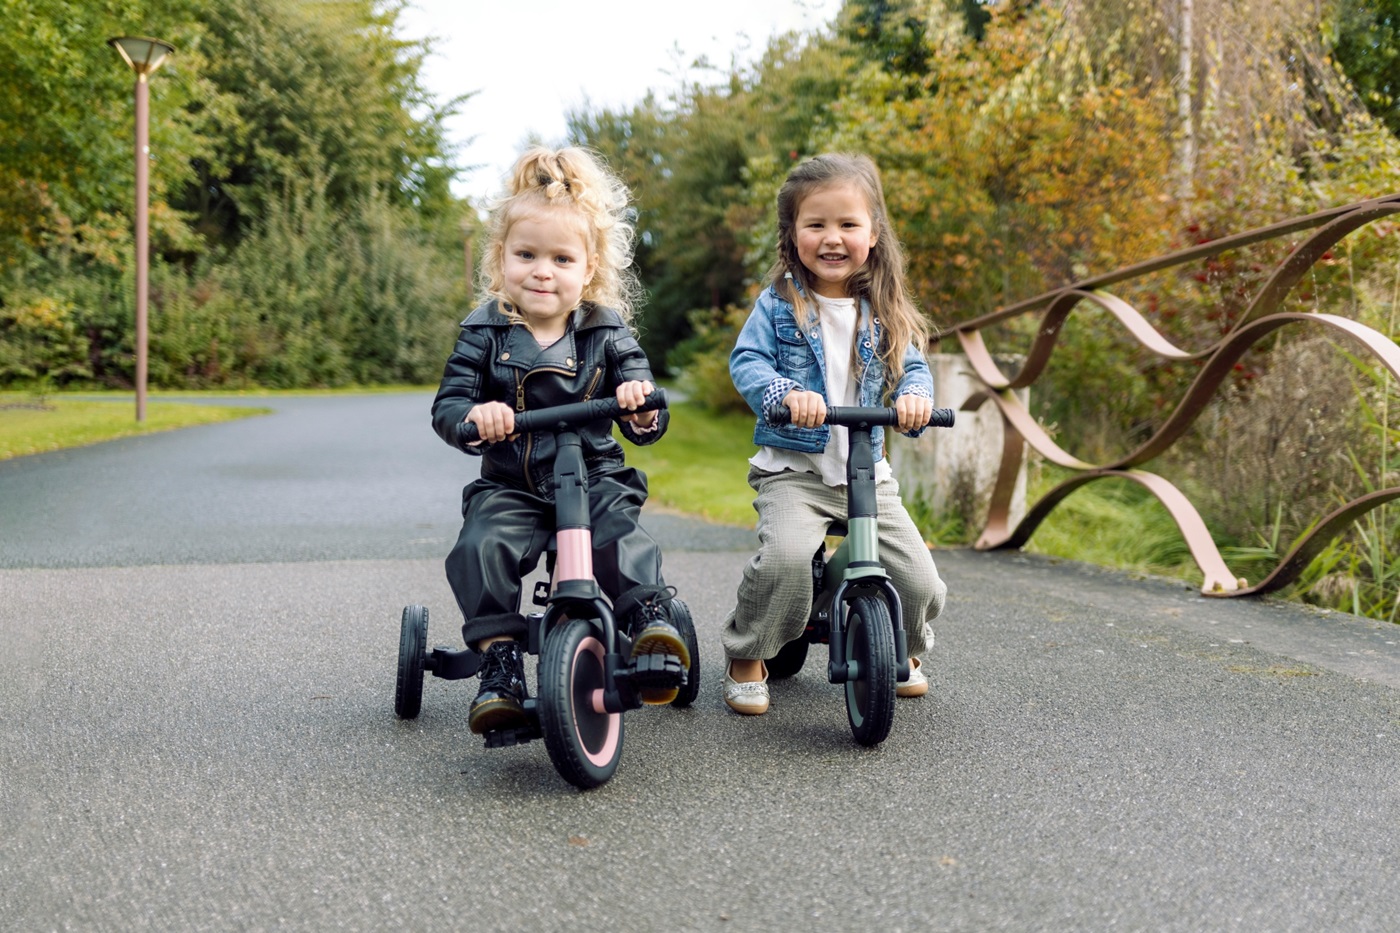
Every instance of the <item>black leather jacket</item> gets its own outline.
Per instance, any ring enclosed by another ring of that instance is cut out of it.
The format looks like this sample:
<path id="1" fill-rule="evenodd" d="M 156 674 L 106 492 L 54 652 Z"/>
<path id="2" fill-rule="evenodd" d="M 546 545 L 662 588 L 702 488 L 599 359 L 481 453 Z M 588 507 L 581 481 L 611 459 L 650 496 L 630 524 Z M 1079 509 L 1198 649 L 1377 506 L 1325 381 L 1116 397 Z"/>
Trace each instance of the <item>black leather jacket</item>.
<path id="1" fill-rule="evenodd" d="M 471 446 L 461 443 L 457 427 L 477 403 L 501 401 L 521 411 L 616 395 L 616 387 L 625 381 L 654 380 L 647 358 L 628 326 L 615 310 L 586 302 L 574 311 L 564 336 L 548 348 L 541 348 L 529 330 L 503 314 L 496 299 L 476 308 L 464 322 L 431 409 L 434 429 L 449 444 L 470 454 L 483 456 L 482 477 L 552 498 L 551 481 L 555 448 L 552 434 L 521 436 L 509 441 Z M 599 421 L 581 430 L 582 450 L 590 472 L 623 466 L 623 449 L 612 434 L 610 421 Z M 657 430 L 639 434 L 629 422 L 617 422 L 626 439 L 640 445 L 653 443 L 664 434 L 670 418 L 665 410 L 658 413 Z"/>

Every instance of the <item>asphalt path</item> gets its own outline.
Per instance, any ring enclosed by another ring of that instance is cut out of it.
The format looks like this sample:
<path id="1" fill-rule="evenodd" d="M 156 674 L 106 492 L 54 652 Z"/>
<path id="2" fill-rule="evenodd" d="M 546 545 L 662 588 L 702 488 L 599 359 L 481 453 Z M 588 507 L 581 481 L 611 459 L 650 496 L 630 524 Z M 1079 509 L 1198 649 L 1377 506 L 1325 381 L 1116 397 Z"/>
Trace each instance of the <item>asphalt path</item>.
<path id="1" fill-rule="evenodd" d="M 1015 554 L 935 551 L 950 590 L 925 699 L 899 702 L 892 736 L 874 751 L 852 742 L 839 692 L 813 665 L 775 688 L 772 713 L 740 718 L 722 706 L 718 624 L 730 604 L 753 534 L 648 511 L 645 520 L 666 546 L 666 573 L 693 609 L 701 639 L 702 693 L 692 709 L 629 712 L 622 763 L 610 784 L 581 793 L 559 779 L 540 743 L 487 751 L 465 726 L 473 685 L 428 679 L 421 717 L 400 722 L 391 711 L 399 613 L 407 602 L 430 606 L 432 643 L 460 639 L 440 560 L 456 534 L 458 494 L 473 465 L 432 436 L 424 395 L 275 399 L 276 415 L 0 463 L 0 930 L 1174 930 L 1395 930 L 1400 895 L 1400 627 L 1257 600 L 1206 600 L 1184 586 Z"/>

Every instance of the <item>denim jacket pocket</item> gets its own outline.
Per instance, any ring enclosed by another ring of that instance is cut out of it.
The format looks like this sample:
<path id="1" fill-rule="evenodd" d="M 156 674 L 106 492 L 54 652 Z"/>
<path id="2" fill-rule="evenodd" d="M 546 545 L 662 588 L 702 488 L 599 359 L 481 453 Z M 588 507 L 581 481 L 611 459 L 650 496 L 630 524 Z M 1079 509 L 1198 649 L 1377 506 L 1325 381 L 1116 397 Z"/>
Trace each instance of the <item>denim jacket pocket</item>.
<path id="1" fill-rule="evenodd" d="M 775 322 L 774 332 L 777 340 L 776 353 L 779 373 L 810 389 L 815 383 L 814 376 L 817 372 L 817 362 L 812 348 L 794 322 L 780 320 Z"/>

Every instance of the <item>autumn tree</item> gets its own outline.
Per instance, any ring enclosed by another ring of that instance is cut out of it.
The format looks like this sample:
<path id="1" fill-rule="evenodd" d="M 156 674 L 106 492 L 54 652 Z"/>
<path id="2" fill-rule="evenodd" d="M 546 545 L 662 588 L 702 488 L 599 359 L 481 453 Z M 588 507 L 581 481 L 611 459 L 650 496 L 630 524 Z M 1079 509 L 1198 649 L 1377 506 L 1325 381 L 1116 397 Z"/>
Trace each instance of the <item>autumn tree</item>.
<path id="1" fill-rule="evenodd" d="M 721 81 L 688 80 L 663 100 L 654 93 L 628 111 L 585 112 L 571 116 L 571 138 L 599 149 L 627 180 L 638 200 L 640 240 L 637 261 L 649 298 L 641 319 L 643 344 L 658 361 L 679 347 L 678 360 L 686 354 L 685 340 L 693 333 L 692 315 L 708 315 L 749 299 L 754 232 L 762 226 L 761 211 L 749 196 L 754 162 L 786 167 L 808 152 L 808 139 L 827 120 L 826 105 L 839 92 L 846 64 L 827 44 L 791 34 L 775 39 L 754 66 L 735 69 Z"/>

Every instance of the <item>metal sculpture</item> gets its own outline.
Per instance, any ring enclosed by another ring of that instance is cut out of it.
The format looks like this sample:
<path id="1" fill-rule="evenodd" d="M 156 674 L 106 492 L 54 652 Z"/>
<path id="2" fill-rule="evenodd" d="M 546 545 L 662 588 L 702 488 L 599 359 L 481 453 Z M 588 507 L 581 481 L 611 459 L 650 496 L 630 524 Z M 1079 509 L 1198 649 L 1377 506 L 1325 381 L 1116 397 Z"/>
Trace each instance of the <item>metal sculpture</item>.
<path id="1" fill-rule="evenodd" d="M 1252 586 L 1229 570 L 1197 510 L 1180 490 L 1161 476 L 1138 468 L 1170 448 L 1192 425 L 1244 353 L 1274 331 L 1290 325 L 1319 327 L 1342 334 L 1400 380 L 1400 349 L 1390 337 L 1356 321 L 1326 313 L 1277 311 L 1294 287 L 1335 244 L 1359 228 L 1400 211 L 1400 193 L 1348 205 L 1217 240 L 1078 282 L 956 325 L 940 338 L 956 337 L 983 389 L 966 399 L 960 408 L 973 412 L 989 401 L 998 408 L 1004 423 L 1002 458 L 977 549 L 1020 548 L 1061 500 L 1088 483 L 1108 477 L 1128 479 L 1141 485 L 1162 503 L 1178 527 L 1203 577 L 1202 593 L 1209 596 L 1236 596 L 1274 592 L 1295 580 L 1327 543 L 1363 514 L 1400 496 L 1400 487 L 1381 488 L 1351 501 L 1320 519 L 1261 582 Z M 1058 446 L 1012 392 L 1034 384 L 1053 355 L 1058 334 L 1072 312 L 1086 300 L 1111 314 L 1145 350 L 1171 361 L 1201 361 L 1199 373 L 1173 411 L 1149 439 L 1118 460 L 1094 465 L 1078 458 Z M 1185 351 L 1172 344 L 1126 301 L 1104 290 L 1113 285 L 1250 245 L 1308 230 L 1314 231 L 1276 266 L 1241 316 L 1222 338 L 1200 351 Z M 1077 472 L 1030 505 L 1024 518 L 1010 529 L 1012 494 L 1026 444 L 1050 462 Z M 1038 312 L 1041 324 L 1018 372 L 1009 377 L 1002 374 L 983 340 L 981 331 L 994 324 Z"/>

